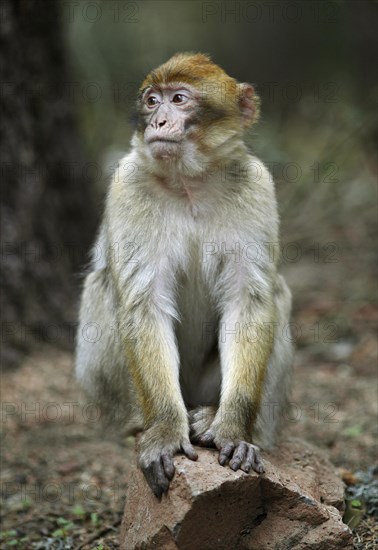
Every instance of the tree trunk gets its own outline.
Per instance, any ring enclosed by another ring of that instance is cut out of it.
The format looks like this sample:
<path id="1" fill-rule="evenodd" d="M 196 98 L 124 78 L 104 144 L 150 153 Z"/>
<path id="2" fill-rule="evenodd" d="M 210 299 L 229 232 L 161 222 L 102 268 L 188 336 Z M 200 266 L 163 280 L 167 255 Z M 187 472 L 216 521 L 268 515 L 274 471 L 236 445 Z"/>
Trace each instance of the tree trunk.
<path id="1" fill-rule="evenodd" d="M 40 340 L 72 347 L 77 298 L 80 281 L 79 271 L 86 259 L 89 246 L 95 230 L 97 214 L 93 187 L 86 171 L 86 165 L 75 125 L 73 104 L 69 96 L 69 73 L 66 60 L 60 2 L 31 0 L 2 0 L 0 19 L 0 81 L 2 86 L 0 130 L 1 140 L 1 272 L 2 290 L 1 295 L 3 364 L 15 363 Z"/>

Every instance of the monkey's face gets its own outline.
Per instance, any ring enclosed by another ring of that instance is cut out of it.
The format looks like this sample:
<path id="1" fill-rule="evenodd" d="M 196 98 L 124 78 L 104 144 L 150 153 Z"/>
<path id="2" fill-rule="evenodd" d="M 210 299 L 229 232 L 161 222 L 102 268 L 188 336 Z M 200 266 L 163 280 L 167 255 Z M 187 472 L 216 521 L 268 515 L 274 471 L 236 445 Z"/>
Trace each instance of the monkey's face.
<path id="1" fill-rule="evenodd" d="M 256 119 L 258 111 L 258 99 L 251 85 L 239 83 L 211 61 L 209 57 L 199 54 L 177 54 L 149 74 L 141 85 L 138 101 L 139 122 L 135 142 L 141 152 L 154 161 L 153 168 L 166 170 L 166 161 L 179 161 L 176 166 L 198 175 L 207 163 L 230 157 L 233 147 L 238 147 L 244 130 L 248 126 Z"/>
<path id="2" fill-rule="evenodd" d="M 143 133 L 143 139 L 152 156 L 157 159 L 163 159 L 180 158 L 184 156 L 191 140 L 195 140 L 196 128 L 199 121 L 198 114 L 199 94 L 191 87 L 178 84 L 170 84 L 166 86 L 150 87 L 145 90 L 141 98 L 141 114 L 144 122 L 140 128 Z"/>

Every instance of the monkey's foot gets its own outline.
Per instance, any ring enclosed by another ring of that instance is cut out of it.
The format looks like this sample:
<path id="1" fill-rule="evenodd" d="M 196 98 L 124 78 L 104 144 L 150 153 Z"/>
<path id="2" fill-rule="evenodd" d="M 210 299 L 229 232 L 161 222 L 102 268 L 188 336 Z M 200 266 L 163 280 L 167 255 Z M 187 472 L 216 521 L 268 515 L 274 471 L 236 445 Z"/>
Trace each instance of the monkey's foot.
<path id="1" fill-rule="evenodd" d="M 190 433 L 190 438 L 191 442 L 196 444 L 200 442 L 201 437 L 209 430 L 214 420 L 216 412 L 216 407 L 210 406 L 205 407 L 201 406 L 188 412 L 189 419 Z M 214 443 L 208 446 L 216 447 Z"/>
<path id="2" fill-rule="evenodd" d="M 156 497 L 160 498 L 162 494 L 167 492 L 171 481 L 174 475 L 175 469 L 173 461 L 173 456 L 178 451 L 182 451 L 190 460 L 197 460 L 198 456 L 189 441 L 185 439 L 178 444 L 163 445 L 159 448 L 152 447 L 152 448 L 143 450 L 140 455 L 139 462 L 140 467 L 148 483 Z"/>
<path id="3" fill-rule="evenodd" d="M 259 448 L 255 445 L 242 440 L 235 440 L 224 438 L 220 440 L 216 437 L 214 431 L 210 429 L 200 438 L 199 443 L 202 446 L 211 446 L 215 445 L 219 452 L 219 463 L 223 466 L 228 462 L 231 469 L 235 471 L 240 468 L 244 472 L 248 473 L 251 469 L 258 473 L 264 473 L 264 467 Z"/>

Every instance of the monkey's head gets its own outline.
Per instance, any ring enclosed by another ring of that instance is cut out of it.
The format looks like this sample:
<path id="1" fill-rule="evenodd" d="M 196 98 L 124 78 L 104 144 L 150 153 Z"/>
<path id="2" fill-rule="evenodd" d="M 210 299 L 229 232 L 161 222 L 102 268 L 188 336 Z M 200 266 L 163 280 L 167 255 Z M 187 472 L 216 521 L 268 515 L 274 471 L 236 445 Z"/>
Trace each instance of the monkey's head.
<path id="1" fill-rule="evenodd" d="M 154 159 L 163 161 L 178 159 L 192 163 L 199 157 L 204 160 L 217 158 L 217 150 L 222 150 L 223 157 L 229 143 L 235 144 L 235 138 L 241 137 L 244 129 L 249 126 L 258 118 L 259 100 L 250 84 L 239 83 L 228 75 L 207 56 L 202 54 L 181 53 L 177 54 L 149 74 L 143 82 L 139 91 L 138 104 L 139 121 L 138 125 L 137 138 L 143 142 L 145 152 Z"/>

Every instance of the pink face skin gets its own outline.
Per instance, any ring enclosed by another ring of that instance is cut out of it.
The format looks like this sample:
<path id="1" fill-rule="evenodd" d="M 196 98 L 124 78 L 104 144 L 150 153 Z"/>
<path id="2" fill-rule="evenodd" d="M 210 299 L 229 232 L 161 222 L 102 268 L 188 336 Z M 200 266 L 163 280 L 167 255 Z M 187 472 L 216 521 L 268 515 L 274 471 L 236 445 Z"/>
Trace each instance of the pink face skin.
<path id="1" fill-rule="evenodd" d="M 184 87 L 181 85 L 169 85 L 158 89 L 150 88 L 145 91 L 142 98 L 143 107 L 142 108 L 146 123 L 146 127 L 144 133 L 144 141 L 148 146 L 153 157 L 163 159 L 178 155 L 182 146 L 182 142 L 187 139 L 190 134 L 189 127 L 194 121 L 195 115 L 198 108 L 198 94 L 193 90 L 188 87 Z"/>

